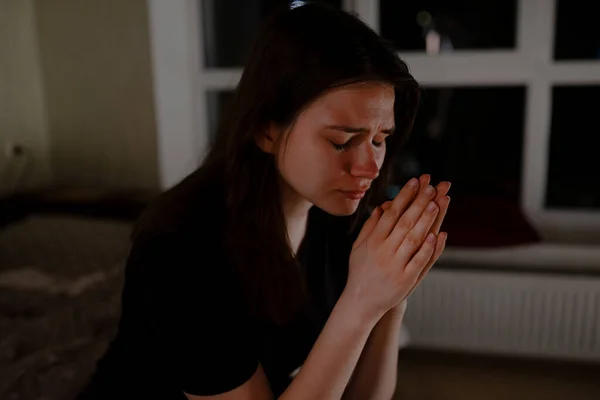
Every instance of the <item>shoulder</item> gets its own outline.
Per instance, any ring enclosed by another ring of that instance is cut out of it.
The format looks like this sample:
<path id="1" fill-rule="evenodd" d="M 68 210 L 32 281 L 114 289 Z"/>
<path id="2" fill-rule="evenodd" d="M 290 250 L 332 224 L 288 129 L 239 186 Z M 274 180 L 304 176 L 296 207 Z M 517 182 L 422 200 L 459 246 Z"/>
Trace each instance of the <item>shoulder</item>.
<path id="1" fill-rule="evenodd" d="M 167 238 L 174 237 L 214 236 L 215 230 L 221 230 L 224 220 L 223 215 L 225 207 L 225 195 L 216 179 L 206 179 L 197 171 L 172 188 L 162 194 L 148 205 L 138 220 L 132 234 L 132 238 L 135 243 L 150 241 L 155 237 Z"/>
<path id="2" fill-rule="evenodd" d="M 138 221 L 132 235 L 132 245 L 128 261 L 128 269 L 132 272 L 143 272 L 146 282 L 151 283 L 157 278 L 160 285 L 171 283 L 184 286 L 190 281 L 201 282 L 214 282 L 223 279 L 229 280 L 233 272 L 227 254 L 223 237 L 225 205 L 224 196 L 217 183 L 198 178 L 197 174 L 192 174 L 177 185 L 164 193 L 149 205 Z"/>

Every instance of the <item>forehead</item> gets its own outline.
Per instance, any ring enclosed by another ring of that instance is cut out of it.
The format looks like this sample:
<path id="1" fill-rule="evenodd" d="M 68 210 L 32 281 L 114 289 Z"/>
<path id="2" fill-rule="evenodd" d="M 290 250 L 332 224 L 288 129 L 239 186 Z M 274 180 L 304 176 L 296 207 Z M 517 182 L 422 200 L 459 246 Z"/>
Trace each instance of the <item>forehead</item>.
<path id="1" fill-rule="evenodd" d="M 354 83 L 330 90 L 316 100 L 307 110 L 308 112 L 325 114 L 338 117 L 346 117 L 354 119 L 365 119 L 378 118 L 393 119 L 394 103 L 395 94 L 393 86 L 389 84 L 376 82 L 366 82 L 362 83 Z"/>

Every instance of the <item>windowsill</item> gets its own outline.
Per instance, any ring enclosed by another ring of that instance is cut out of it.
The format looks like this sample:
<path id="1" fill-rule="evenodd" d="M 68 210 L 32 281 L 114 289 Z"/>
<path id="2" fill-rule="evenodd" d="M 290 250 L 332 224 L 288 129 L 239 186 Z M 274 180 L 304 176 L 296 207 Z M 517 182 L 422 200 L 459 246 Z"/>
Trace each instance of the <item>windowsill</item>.
<path id="1" fill-rule="evenodd" d="M 558 228 L 552 228 L 548 227 L 538 228 L 545 242 L 553 244 L 575 245 L 576 246 L 583 245 L 596 246 L 600 246 L 600 225 L 596 228 L 590 228 L 586 229 L 582 228 L 567 228 L 563 226 Z"/>
<path id="2" fill-rule="evenodd" d="M 439 265 L 462 267 L 473 267 L 477 266 L 495 269 L 508 269 L 532 271 L 581 272 L 600 273 L 600 244 L 577 244 L 543 242 L 516 246 L 481 248 L 483 247 L 447 247 L 439 260 Z"/>

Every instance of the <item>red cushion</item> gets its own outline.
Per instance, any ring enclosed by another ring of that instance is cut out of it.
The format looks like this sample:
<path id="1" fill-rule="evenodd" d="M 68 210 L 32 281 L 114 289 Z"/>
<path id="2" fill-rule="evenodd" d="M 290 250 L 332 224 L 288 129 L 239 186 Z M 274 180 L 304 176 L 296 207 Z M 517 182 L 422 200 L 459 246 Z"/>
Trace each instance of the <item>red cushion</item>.
<path id="1" fill-rule="evenodd" d="M 508 201 L 500 197 L 484 196 L 451 195 L 452 199 L 441 230 L 448 232 L 447 246 L 476 247 L 490 247 L 507 246 L 541 242 L 541 237 L 528 221 L 516 203 Z"/>

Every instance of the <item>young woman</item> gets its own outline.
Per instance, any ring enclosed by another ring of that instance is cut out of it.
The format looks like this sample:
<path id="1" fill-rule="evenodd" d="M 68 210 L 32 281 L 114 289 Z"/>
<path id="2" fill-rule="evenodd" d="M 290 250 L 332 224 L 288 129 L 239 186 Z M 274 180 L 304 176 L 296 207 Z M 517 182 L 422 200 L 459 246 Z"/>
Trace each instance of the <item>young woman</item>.
<path id="1" fill-rule="evenodd" d="M 438 232 L 448 206 L 448 181 L 430 187 L 428 175 L 412 179 L 392 201 L 386 201 L 387 178 L 393 155 L 410 132 L 418 101 L 418 86 L 392 47 L 354 16 L 325 6 L 313 4 L 279 11 L 264 25 L 239 83 L 227 122 L 200 168 L 150 206 L 138 223 L 127 267 L 119 332 L 82 397 L 109 399 L 122 398 L 263 400 L 268 399 L 390 399 L 395 389 L 398 340 L 407 297 L 442 253 L 447 235 Z"/>

